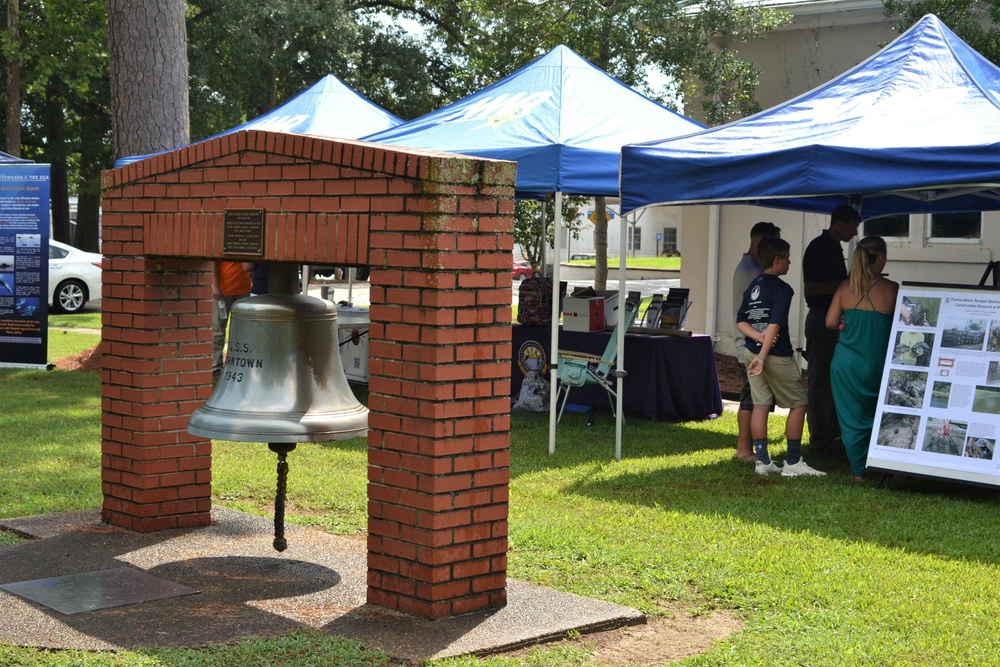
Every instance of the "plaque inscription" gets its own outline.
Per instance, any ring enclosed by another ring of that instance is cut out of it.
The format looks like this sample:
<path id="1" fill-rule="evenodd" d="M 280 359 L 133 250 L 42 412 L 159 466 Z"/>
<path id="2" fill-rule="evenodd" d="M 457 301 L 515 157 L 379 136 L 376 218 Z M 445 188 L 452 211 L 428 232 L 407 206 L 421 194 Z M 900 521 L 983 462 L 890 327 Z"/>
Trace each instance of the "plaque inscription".
<path id="1" fill-rule="evenodd" d="M 224 211 L 223 228 L 223 254 L 264 256 L 265 216 L 263 209 L 228 209 Z"/>

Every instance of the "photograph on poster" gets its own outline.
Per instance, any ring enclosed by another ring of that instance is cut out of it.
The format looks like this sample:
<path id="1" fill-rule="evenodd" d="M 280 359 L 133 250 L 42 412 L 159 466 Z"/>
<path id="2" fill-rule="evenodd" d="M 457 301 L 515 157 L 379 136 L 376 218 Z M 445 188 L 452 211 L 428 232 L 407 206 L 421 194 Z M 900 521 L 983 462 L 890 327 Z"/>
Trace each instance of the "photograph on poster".
<path id="1" fill-rule="evenodd" d="M 932 389 L 930 407 L 944 409 L 948 407 L 952 383 L 946 382 L 934 381 Z"/>
<path id="2" fill-rule="evenodd" d="M 986 380 L 987 385 L 995 386 L 1000 385 L 1000 361 L 992 360 L 989 362 Z"/>
<path id="3" fill-rule="evenodd" d="M 0 271 L 8 271 L 14 269 L 14 256 L 11 254 L 0 254 Z"/>
<path id="4" fill-rule="evenodd" d="M 895 365 L 903 365 L 925 367 L 929 367 L 935 334 L 915 331 L 900 331 L 896 336 L 891 363 Z"/>
<path id="5" fill-rule="evenodd" d="M 0 273 L 0 296 L 10 296 L 14 295 L 14 273 Z"/>
<path id="6" fill-rule="evenodd" d="M 987 342 L 986 351 L 991 352 L 1000 352 L 1000 321 L 994 319 L 990 324 L 989 334 L 987 338 Z"/>
<path id="7" fill-rule="evenodd" d="M 892 369 L 889 373 L 888 384 L 885 399 L 885 404 L 903 407 L 917 408 L 922 406 L 927 384 L 927 372 Z"/>
<path id="8" fill-rule="evenodd" d="M 31 234 L 25 233 L 23 234 L 17 234 L 15 242 L 16 246 L 20 248 L 41 248 L 41 234 Z"/>
<path id="9" fill-rule="evenodd" d="M 899 312 L 899 324 L 915 327 L 936 327 L 942 299 L 938 297 L 920 297 L 903 295 Z"/>
<path id="10" fill-rule="evenodd" d="M 985 319 L 953 318 L 945 321 L 941 337 L 941 347 L 954 349 L 977 350 L 983 350 L 987 324 Z"/>
<path id="11" fill-rule="evenodd" d="M 920 416 L 907 414 L 884 412 L 881 417 L 876 444 L 880 446 L 913 450 L 916 443 L 920 420 Z"/>
<path id="12" fill-rule="evenodd" d="M 967 439 L 964 452 L 964 457 L 986 460 L 992 460 L 996 439 L 978 438 L 970 435 Z"/>
<path id="13" fill-rule="evenodd" d="M 30 297 L 24 297 L 16 299 L 15 308 L 17 314 L 22 317 L 31 317 L 37 312 L 40 304 L 38 298 Z"/>
<path id="14" fill-rule="evenodd" d="M 1000 387 L 993 387 L 977 385 L 975 389 L 972 407 L 973 412 L 996 415 L 1000 415 Z"/>
<path id="15" fill-rule="evenodd" d="M 962 456 L 962 445 L 966 437 L 967 423 L 953 422 L 948 419 L 930 418 L 927 422 L 923 442 L 922 451 L 927 452 L 955 456 Z"/>

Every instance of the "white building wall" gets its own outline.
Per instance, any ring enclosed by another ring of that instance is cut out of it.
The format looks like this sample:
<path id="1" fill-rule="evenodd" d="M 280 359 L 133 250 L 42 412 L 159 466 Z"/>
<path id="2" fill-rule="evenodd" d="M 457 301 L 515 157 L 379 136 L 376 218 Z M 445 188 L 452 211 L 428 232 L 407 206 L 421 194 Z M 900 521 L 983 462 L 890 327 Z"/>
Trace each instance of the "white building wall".
<path id="1" fill-rule="evenodd" d="M 682 262 L 681 284 L 690 289 L 693 303 L 688 322 L 688 329 L 711 333 L 716 339 L 716 349 L 720 354 L 735 354 L 734 337 L 732 273 L 749 244 L 749 231 L 755 223 L 762 220 L 772 221 L 782 229 L 782 237 L 791 244 L 791 264 L 789 272 L 784 278 L 795 290 L 797 296 L 790 314 L 792 341 L 794 346 L 803 348 L 805 307 L 803 298 L 801 258 L 809 242 L 829 226 L 829 216 L 750 206 L 719 206 L 719 226 L 717 295 L 709 295 L 708 257 L 713 250 L 708 243 L 709 206 L 671 207 L 682 211 L 687 251 Z M 1000 212 L 986 212 L 982 218 L 982 239 L 970 242 L 925 240 L 923 216 L 911 216 L 911 239 L 889 240 L 887 274 L 896 282 L 926 282 L 959 285 L 977 285 L 989 264 L 998 255 L 991 249 L 1000 247 Z M 853 244 L 843 244 L 846 259 L 850 258 Z M 865 235 L 863 225 L 855 242 Z M 716 315 L 712 324 L 713 309 Z"/>
<path id="2" fill-rule="evenodd" d="M 664 230 L 671 228 L 676 230 L 678 251 L 682 251 L 681 230 L 681 215 L 679 210 L 665 207 L 641 211 L 633 224 L 640 230 L 641 245 L 638 251 L 629 253 L 628 257 L 657 257 L 657 234 L 663 236 Z M 568 229 L 564 228 L 561 243 L 561 253 L 562 261 L 567 261 L 573 254 L 594 254 L 594 223 L 586 217 L 595 210 L 592 201 L 582 207 L 578 219 L 580 223 L 579 238 L 573 238 Z M 620 228 L 621 220 L 617 199 L 609 201 L 607 207 L 613 218 L 608 224 L 608 257 L 620 257 Z"/>

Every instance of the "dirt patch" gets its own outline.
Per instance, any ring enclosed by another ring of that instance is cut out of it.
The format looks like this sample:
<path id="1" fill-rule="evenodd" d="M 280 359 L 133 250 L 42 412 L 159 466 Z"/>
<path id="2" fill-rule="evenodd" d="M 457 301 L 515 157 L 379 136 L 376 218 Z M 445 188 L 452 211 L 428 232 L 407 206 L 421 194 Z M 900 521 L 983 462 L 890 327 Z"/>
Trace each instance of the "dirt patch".
<path id="1" fill-rule="evenodd" d="M 77 354 L 55 362 L 54 365 L 58 369 L 70 371 L 84 371 L 99 372 L 101 369 L 101 357 L 100 344 L 92 348 L 84 351 Z"/>
<path id="2" fill-rule="evenodd" d="M 724 398 L 733 400 L 737 400 L 742 389 L 742 376 L 739 369 L 739 364 L 735 356 L 716 354 L 717 373 L 719 378 L 720 389 Z"/>
<path id="3" fill-rule="evenodd" d="M 650 619 L 646 624 L 624 627 L 613 630 L 583 635 L 577 638 L 563 640 L 564 643 L 575 643 L 588 647 L 594 654 L 589 664 L 598 667 L 641 667 L 666 664 L 707 651 L 717 642 L 742 629 L 744 623 L 725 610 L 717 610 L 709 614 L 678 613 L 675 617 Z M 518 656 L 530 651 L 534 647 L 528 647 L 505 655 Z"/>

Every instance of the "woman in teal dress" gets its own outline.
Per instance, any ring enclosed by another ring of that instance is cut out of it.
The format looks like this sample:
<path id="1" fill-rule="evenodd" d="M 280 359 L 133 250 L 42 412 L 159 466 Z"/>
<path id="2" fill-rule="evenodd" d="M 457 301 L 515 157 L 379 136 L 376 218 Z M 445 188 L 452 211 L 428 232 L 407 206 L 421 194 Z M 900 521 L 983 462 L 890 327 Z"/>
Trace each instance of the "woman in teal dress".
<path id="1" fill-rule="evenodd" d="M 877 236 L 867 236 L 859 242 L 853 255 L 849 277 L 837 289 L 826 317 L 826 327 L 841 330 L 831 366 L 831 377 L 834 401 L 842 434 L 842 439 L 855 479 L 863 479 L 897 295 L 899 286 L 882 275 L 887 259 L 885 240 Z"/>

